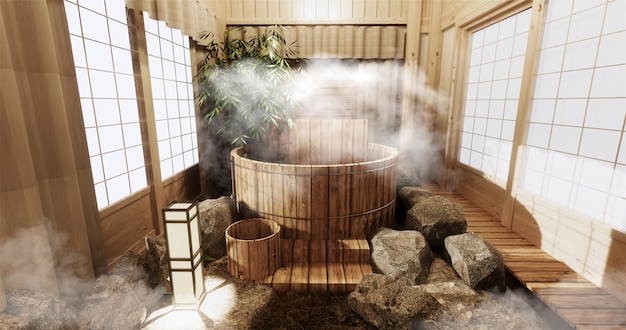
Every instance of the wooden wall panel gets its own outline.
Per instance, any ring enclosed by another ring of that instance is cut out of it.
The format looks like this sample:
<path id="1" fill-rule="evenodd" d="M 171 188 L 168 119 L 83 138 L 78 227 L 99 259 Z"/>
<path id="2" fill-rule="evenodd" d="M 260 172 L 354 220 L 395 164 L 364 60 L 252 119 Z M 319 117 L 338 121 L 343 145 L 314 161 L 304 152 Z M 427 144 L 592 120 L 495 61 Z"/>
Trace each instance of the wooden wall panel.
<path id="1" fill-rule="evenodd" d="M 304 23 L 325 24 L 331 23 L 336 24 L 405 24 L 408 16 L 408 0 L 228 0 L 226 15 L 226 23 L 230 25 L 253 24 L 266 24 L 270 22 L 282 24 Z"/>
<path id="2" fill-rule="evenodd" d="M 116 262 L 118 258 L 128 251 L 141 251 L 145 246 L 144 237 L 156 233 L 153 222 L 154 215 L 152 211 L 152 205 L 149 187 L 147 189 L 129 198 L 123 200 L 123 207 L 116 207 L 115 205 L 101 213 L 101 225 L 107 264 L 110 266 Z"/>

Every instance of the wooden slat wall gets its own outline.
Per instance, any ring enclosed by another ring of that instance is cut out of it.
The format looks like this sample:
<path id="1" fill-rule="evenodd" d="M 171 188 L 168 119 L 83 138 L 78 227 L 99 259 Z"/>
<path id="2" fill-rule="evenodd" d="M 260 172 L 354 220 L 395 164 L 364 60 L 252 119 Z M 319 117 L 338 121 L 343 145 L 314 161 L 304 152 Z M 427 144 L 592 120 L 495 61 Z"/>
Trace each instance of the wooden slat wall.
<path id="1" fill-rule="evenodd" d="M 408 3 L 412 0 L 229 0 L 225 11 L 227 24 L 263 24 L 269 22 L 279 22 L 284 25 L 293 22 L 323 24 L 331 22 L 350 22 L 355 24 L 377 22 L 381 24 L 405 24 L 408 16 Z"/>

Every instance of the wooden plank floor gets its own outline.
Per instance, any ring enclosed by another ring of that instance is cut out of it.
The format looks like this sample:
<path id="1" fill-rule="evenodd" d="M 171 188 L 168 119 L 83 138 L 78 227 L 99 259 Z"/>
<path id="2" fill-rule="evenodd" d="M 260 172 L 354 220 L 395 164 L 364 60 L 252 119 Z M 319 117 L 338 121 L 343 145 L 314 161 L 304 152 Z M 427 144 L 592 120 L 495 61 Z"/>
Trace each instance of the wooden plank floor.
<path id="1" fill-rule="evenodd" d="M 353 291 L 364 275 L 372 272 L 370 261 L 370 250 L 366 238 L 360 239 L 330 240 L 297 240 L 281 239 L 281 260 L 282 267 L 271 276 L 267 277 L 263 282 L 270 285 L 278 291 L 283 292 L 287 291 L 302 292 L 321 292 L 344 293 Z"/>
<path id="2" fill-rule="evenodd" d="M 447 191 L 434 184 L 423 184 L 422 188 L 427 189 L 436 194 L 463 206 L 468 225 L 467 232 L 474 232 L 488 241 L 502 252 L 505 265 L 508 271 L 564 320 L 577 329 L 626 329 L 626 305 L 573 271 L 563 263 L 558 261 L 517 234 L 501 225 L 499 221 L 478 206 L 457 193 Z"/>

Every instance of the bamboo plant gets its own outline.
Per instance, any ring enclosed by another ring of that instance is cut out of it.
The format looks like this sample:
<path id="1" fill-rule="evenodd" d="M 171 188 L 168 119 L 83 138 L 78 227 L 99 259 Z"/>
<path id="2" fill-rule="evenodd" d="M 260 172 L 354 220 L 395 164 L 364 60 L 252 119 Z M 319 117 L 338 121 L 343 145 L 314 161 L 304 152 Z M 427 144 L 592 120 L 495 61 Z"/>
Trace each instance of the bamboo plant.
<path id="1" fill-rule="evenodd" d="M 296 102 L 291 93 L 292 72 L 291 61 L 297 61 L 292 44 L 288 44 L 281 33 L 281 27 L 276 26 L 268 29 L 266 33 L 244 39 L 238 38 L 228 38 L 232 30 L 228 30 L 223 41 L 216 41 L 211 34 L 204 34 L 202 38 L 212 38 L 206 47 L 206 54 L 195 78 L 200 88 L 196 101 L 205 111 L 204 118 L 212 125 L 216 125 L 215 134 L 225 134 L 232 146 L 242 146 L 252 142 L 259 142 L 262 136 L 273 128 L 280 130 L 293 125 L 293 112 Z"/>

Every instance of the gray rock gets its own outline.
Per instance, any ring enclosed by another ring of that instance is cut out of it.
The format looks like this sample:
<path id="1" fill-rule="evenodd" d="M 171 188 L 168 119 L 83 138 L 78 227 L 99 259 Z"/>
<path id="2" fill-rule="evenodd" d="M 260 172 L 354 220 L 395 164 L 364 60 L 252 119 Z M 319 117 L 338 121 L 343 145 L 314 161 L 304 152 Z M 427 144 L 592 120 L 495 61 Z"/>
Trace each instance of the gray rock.
<path id="1" fill-rule="evenodd" d="M 199 203 L 199 215 L 201 236 L 201 240 L 203 247 L 204 256 L 208 256 L 214 258 L 218 258 L 226 255 L 225 231 L 228 226 L 239 219 L 239 215 L 237 211 L 236 202 L 230 197 L 223 196 L 217 199 L 208 199 Z"/>
<path id="2" fill-rule="evenodd" d="M 425 291 L 407 285 L 400 281 L 395 280 L 388 276 L 372 273 L 364 276 L 353 292 L 348 297 L 348 306 L 356 313 L 368 322 L 380 329 L 408 329 L 422 318 L 426 318 L 439 309 L 439 303 L 429 294 Z"/>
<path id="3" fill-rule="evenodd" d="M 7 303 L 6 309 L 0 315 L 0 330 L 43 329 L 74 329 L 78 326 L 76 322 L 77 316 L 77 310 L 58 297 L 42 293 L 19 290 L 7 288 L 5 291 Z"/>
<path id="4" fill-rule="evenodd" d="M 399 156 L 396 166 L 396 191 L 399 191 L 402 187 L 407 186 L 420 186 L 420 181 L 418 175 L 418 171 L 414 164 L 413 160 L 407 156 Z"/>
<path id="5" fill-rule="evenodd" d="M 79 329 L 87 329 L 91 330 L 100 329 L 133 329 L 138 328 L 145 318 L 147 313 L 147 307 L 143 297 L 138 296 L 129 283 L 121 277 L 117 275 L 106 275 L 98 278 L 94 285 L 84 298 L 78 313 L 78 319 Z"/>
<path id="6" fill-rule="evenodd" d="M 139 297 L 141 297 L 147 308 L 149 309 L 157 304 L 161 298 L 164 292 L 164 288 L 160 286 L 155 287 L 149 286 L 149 275 L 146 270 L 145 261 L 147 254 L 142 254 L 131 251 L 123 255 L 113 267 L 109 274 L 110 275 L 116 275 L 122 277 L 131 287 Z"/>
<path id="7" fill-rule="evenodd" d="M 449 236 L 464 233 L 467 227 L 467 223 L 464 214 L 462 205 L 450 201 L 440 196 L 434 196 L 428 198 L 413 206 L 407 213 L 405 224 L 405 228 L 418 230 L 422 232 L 428 243 L 434 246 L 444 246 L 444 239 Z"/>
<path id="8" fill-rule="evenodd" d="M 383 228 L 375 233 L 371 240 L 372 249 L 371 256 L 371 260 L 375 270 L 383 274 L 387 275 L 408 285 L 412 285 L 425 283 L 434 257 L 426 241 L 421 233 L 413 230 L 399 231 L 387 228 Z"/>
<path id="9" fill-rule="evenodd" d="M 171 284 L 169 281 L 169 267 L 168 263 L 165 238 L 161 236 L 150 236 L 146 238 L 146 244 L 147 246 L 145 258 L 145 268 L 148 274 L 148 282 L 149 286 L 154 287 L 161 286 L 166 293 L 171 293 Z"/>
<path id="10" fill-rule="evenodd" d="M 501 291 L 506 290 L 505 279 L 505 270 L 502 255 L 498 250 L 489 243 L 474 233 L 466 233 L 464 234 L 449 236 L 445 241 L 445 247 L 451 259 L 452 265 L 455 270 L 464 281 L 471 287 L 478 290 L 497 288 Z"/>
<path id="11" fill-rule="evenodd" d="M 401 205 L 405 210 L 409 210 L 413 205 L 417 204 L 426 199 L 436 195 L 430 191 L 426 189 L 413 186 L 403 186 L 399 191 L 397 197 Z"/>

